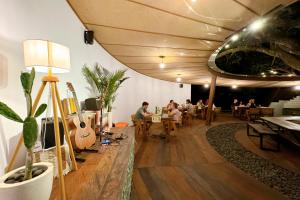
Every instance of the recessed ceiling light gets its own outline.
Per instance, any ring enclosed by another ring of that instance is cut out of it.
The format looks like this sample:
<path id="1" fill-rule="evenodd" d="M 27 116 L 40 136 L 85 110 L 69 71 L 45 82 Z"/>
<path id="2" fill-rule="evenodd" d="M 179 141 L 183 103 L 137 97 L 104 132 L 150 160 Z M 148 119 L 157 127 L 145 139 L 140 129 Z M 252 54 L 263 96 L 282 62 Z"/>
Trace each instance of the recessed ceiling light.
<path id="1" fill-rule="evenodd" d="M 177 77 L 176 80 L 177 82 L 181 82 L 182 80 L 182 78 L 181 77 Z"/>
<path id="2" fill-rule="evenodd" d="M 265 75 L 264 71 L 263 73 L 262 71 L 261 75 Z"/>
<path id="3" fill-rule="evenodd" d="M 232 89 L 236 89 L 237 87 L 237 85 L 232 85 Z"/>
<path id="4" fill-rule="evenodd" d="M 237 41 L 239 39 L 239 35 L 236 34 L 232 36 L 231 39 L 233 41 Z"/>
<path id="5" fill-rule="evenodd" d="M 288 74 L 289 78 L 290 77 L 294 76 L 294 74 Z"/>
<path id="6" fill-rule="evenodd" d="M 294 86 L 295 91 L 296 90 L 300 90 L 300 85 L 296 86 Z"/>
<path id="7" fill-rule="evenodd" d="M 191 0 L 192 2 L 196 2 L 198 0 Z"/>
<path id="8" fill-rule="evenodd" d="M 247 28 L 243 28 L 242 32 L 243 30 L 243 32 L 247 31 Z"/>
<path id="9" fill-rule="evenodd" d="M 208 88 L 209 86 L 209 84 L 207 82 L 205 85 L 204 83 L 204 88 Z"/>
<path id="10" fill-rule="evenodd" d="M 260 30 L 264 25 L 266 20 L 264 19 L 259 19 L 257 20 L 250 25 L 249 28 L 250 30 L 254 32 Z"/>
<path id="11" fill-rule="evenodd" d="M 226 44 L 225 47 L 227 49 L 231 46 L 228 44 Z"/>

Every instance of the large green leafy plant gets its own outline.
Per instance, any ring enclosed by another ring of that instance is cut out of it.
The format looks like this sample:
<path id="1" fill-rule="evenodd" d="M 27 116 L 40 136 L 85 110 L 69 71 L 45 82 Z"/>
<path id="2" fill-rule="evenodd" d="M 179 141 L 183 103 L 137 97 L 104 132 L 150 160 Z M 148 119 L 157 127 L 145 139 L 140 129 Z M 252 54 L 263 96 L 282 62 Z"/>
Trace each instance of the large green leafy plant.
<path id="1" fill-rule="evenodd" d="M 112 104 L 113 104 L 115 100 L 117 95 L 117 91 L 120 87 L 123 82 L 129 78 L 125 76 L 126 70 L 117 70 L 113 72 L 111 72 L 101 66 L 97 64 L 91 69 L 90 67 L 86 66 L 83 67 L 82 72 L 84 76 L 90 87 L 91 92 L 92 91 L 97 91 L 98 96 L 99 94 L 100 104 L 101 116 L 100 123 L 100 127 L 102 130 L 102 113 L 104 108 L 106 108 L 110 112 L 112 108 Z"/>
<path id="2" fill-rule="evenodd" d="M 24 120 L 14 111 L 8 106 L 4 103 L 0 101 L 0 115 L 1 115 L 9 119 L 23 124 L 23 133 L 24 144 L 27 150 L 27 153 L 25 167 L 25 172 L 24 181 L 32 178 L 33 153 L 33 148 L 36 142 L 38 135 L 38 125 L 36 119 L 39 116 L 44 112 L 47 106 L 46 104 L 41 104 L 35 112 L 32 108 L 32 100 L 31 93 L 34 80 L 35 76 L 35 72 L 34 67 L 29 74 L 29 72 L 22 72 L 20 77 L 24 93 L 26 99 L 27 111 L 27 115 Z"/>

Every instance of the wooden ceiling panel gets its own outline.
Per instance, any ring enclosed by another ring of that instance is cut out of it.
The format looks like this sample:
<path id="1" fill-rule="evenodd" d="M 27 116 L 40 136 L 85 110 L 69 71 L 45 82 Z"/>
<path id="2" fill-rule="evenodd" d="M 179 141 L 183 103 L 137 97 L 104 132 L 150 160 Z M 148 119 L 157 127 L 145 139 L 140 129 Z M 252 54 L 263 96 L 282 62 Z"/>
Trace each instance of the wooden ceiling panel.
<path id="1" fill-rule="evenodd" d="M 94 31 L 97 39 L 99 43 L 108 44 L 115 44 L 147 46 L 163 47 L 178 48 L 191 49 L 204 50 L 202 49 L 209 50 L 215 50 L 219 45 L 220 47 L 221 42 L 217 42 L 205 40 L 192 39 L 188 38 L 183 38 L 164 35 L 160 35 L 126 30 L 115 29 L 106 27 L 102 27 L 91 25 L 87 25 L 87 28 Z"/>
<path id="2" fill-rule="evenodd" d="M 207 71 L 207 63 L 167 63 L 165 69 L 173 68 L 174 69 L 181 69 L 183 71 L 188 71 L 188 69 L 193 68 L 198 68 L 199 70 L 204 69 Z M 131 64 L 131 67 L 134 69 L 145 69 L 160 70 L 159 67 L 160 66 L 156 63 L 147 63 L 143 64 L 141 63 L 139 64 Z"/>
<path id="3" fill-rule="evenodd" d="M 100 25 L 101 26 L 116 27 L 128 30 L 134 30 L 143 32 L 147 32 L 191 38 L 206 38 L 212 40 L 222 41 L 232 32 L 218 27 L 194 21 L 174 15 L 158 10 L 143 6 L 142 5 L 122 0 L 88 0 L 90 1 L 82 0 L 70 0 L 73 7 L 81 16 L 83 23 L 88 24 Z"/>
<path id="4" fill-rule="evenodd" d="M 212 52 L 213 51 L 207 50 L 208 51 L 192 50 L 181 49 L 163 48 L 150 47 L 140 46 L 134 46 L 114 45 L 110 45 L 102 44 L 102 46 L 114 56 L 120 55 L 127 56 L 155 56 L 157 57 L 163 55 L 167 57 L 172 56 L 181 56 L 198 57 L 202 57 L 206 56 L 208 58 Z"/>
<path id="5" fill-rule="evenodd" d="M 115 56 L 119 61 L 125 64 L 136 63 L 161 63 L 161 58 L 157 57 L 129 57 L 119 56 Z M 164 63 L 168 64 L 169 63 L 194 63 L 203 62 L 207 62 L 207 58 L 195 57 L 165 57 L 164 59 Z"/>
<path id="6" fill-rule="evenodd" d="M 198 0 L 194 2 L 190 0 L 183 0 L 179 1 L 169 0 L 161 0 L 157 1 L 149 0 L 129 0 L 132 2 L 140 3 L 140 4 L 158 9 L 161 9 L 167 12 L 174 13 L 194 20 L 203 22 L 215 25 L 221 27 L 223 27 L 235 30 L 240 28 L 245 25 L 248 21 L 257 16 L 256 14 L 246 9 L 239 4 L 234 1 L 228 0 Z"/>
<path id="7" fill-rule="evenodd" d="M 118 60 L 129 67 L 138 72 L 151 77 L 174 82 L 179 73 L 182 78 L 184 83 L 199 84 L 209 83 L 211 78 L 211 74 L 208 70 L 207 64 L 208 59 L 212 52 L 222 44 L 226 38 L 231 36 L 234 32 L 247 25 L 257 18 L 278 5 L 289 3 L 294 0 L 186 0 L 77 0 L 68 0 L 69 4 L 78 16 L 86 28 L 94 31 L 96 40 L 113 56 Z M 255 81 L 235 80 L 226 78 L 218 77 L 216 84 L 230 86 L 232 85 L 254 87 L 270 87 L 300 85 L 300 81 L 281 82 L 271 81 Z M 158 66 L 161 61 L 160 55 L 165 56 L 166 67 L 162 70 Z"/>

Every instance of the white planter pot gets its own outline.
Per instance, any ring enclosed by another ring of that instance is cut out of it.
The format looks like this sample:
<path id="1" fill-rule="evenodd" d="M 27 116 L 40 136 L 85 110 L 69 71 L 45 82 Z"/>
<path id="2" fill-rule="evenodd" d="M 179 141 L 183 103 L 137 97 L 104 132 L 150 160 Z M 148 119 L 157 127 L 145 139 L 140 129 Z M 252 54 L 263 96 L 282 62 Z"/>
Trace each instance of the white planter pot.
<path id="1" fill-rule="evenodd" d="M 14 170 L 8 173 L 1 177 L 0 178 L 0 196 L 1 200 L 2 198 L 6 200 L 48 200 L 50 197 L 52 189 L 53 175 L 53 166 L 51 163 L 45 162 L 40 162 L 38 163 L 34 163 L 34 166 L 38 165 L 47 166 L 47 170 L 40 175 L 36 177 L 29 180 L 17 183 L 9 184 L 4 183 L 5 180 L 10 176 L 16 172 L 20 170 L 25 168 L 24 166 Z"/>
<path id="2" fill-rule="evenodd" d="M 112 128 L 113 121 L 112 116 L 112 112 L 107 112 L 108 123 L 108 127 L 111 128 Z"/>

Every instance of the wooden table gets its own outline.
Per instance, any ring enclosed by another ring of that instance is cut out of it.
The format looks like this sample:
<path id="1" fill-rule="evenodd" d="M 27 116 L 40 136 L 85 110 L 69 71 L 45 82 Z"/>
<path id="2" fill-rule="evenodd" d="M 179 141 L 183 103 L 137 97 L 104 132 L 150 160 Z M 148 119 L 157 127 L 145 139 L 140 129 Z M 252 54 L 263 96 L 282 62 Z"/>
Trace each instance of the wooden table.
<path id="1" fill-rule="evenodd" d="M 266 122 L 268 122 L 272 124 L 277 126 L 282 129 L 286 129 L 287 130 L 300 132 L 300 124 L 294 123 L 291 121 L 300 121 L 300 116 L 287 116 L 283 117 L 261 117 L 262 120 Z"/>
<path id="2" fill-rule="evenodd" d="M 133 166 L 134 160 L 134 145 L 135 141 L 134 134 L 134 127 L 126 127 L 124 128 L 113 128 L 111 132 L 118 134 L 122 133 L 128 136 L 128 138 L 121 141 L 119 145 L 115 146 L 111 145 L 107 146 L 101 146 L 98 144 L 99 153 L 90 153 L 84 152 L 80 154 L 87 160 L 83 163 L 78 163 L 78 170 L 71 172 L 65 176 L 65 181 L 67 196 L 67 200 L 95 200 L 102 199 L 109 200 L 130 199 Z M 59 193 L 58 180 L 54 179 L 53 187 L 50 199 L 52 200 L 56 200 Z"/>
<path id="3" fill-rule="evenodd" d="M 166 116 L 168 117 L 161 117 L 161 121 L 160 123 L 162 124 L 163 130 L 165 135 L 170 135 L 171 130 L 172 126 L 172 123 L 173 117 Z M 145 117 L 144 120 L 143 134 L 145 135 L 149 135 L 150 129 L 150 127 L 152 123 L 152 118 L 150 115 L 149 117 Z M 147 128 L 147 124 L 150 124 L 149 128 L 148 126 Z"/>
<path id="4" fill-rule="evenodd" d="M 261 117 L 261 119 L 265 122 L 271 123 L 272 124 L 278 127 L 278 130 L 280 134 L 281 132 L 280 136 L 286 140 L 287 140 L 292 143 L 298 147 L 300 147 L 300 116 L 287 116 L 285 117 Z M 297 121 L 299 123 L 294 123 L 293 121 Z"/>

